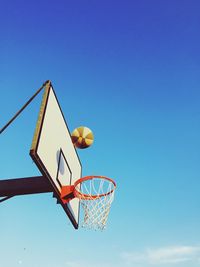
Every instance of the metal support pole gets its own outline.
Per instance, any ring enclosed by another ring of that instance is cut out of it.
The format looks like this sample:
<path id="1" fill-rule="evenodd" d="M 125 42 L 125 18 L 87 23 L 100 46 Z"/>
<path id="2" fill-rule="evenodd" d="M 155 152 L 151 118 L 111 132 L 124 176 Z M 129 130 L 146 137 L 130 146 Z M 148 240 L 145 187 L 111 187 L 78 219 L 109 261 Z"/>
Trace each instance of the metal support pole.
<path id="1" fill-rule="evenodd" d="M 38 177 L 33 177 L 21 178 L 4 180 L 0 180 L 0 197 L 10 197 L 18 195 L 33 194 L 42 193 L 53 192 L 53 188 L 51 184 L 46 177 L 40 176 L 36 176 Z"/>
<path id="2" fill-rule="evenodd" d="M 5 201 L 13 197 L 14 196 L 7 196 L 9 197 L 5 197 L 1 199 L 0 198 L 0 203 Z"/>
<path id="3" fill-rule="evenodd" d="M 0 134 L 16 119 L 20 114 L 32 101 L 40 92 L 47 84 L 48 83 L 50 83 L 50 81 L 46 81 L 36 92 L 25 104 L 16 114 L 12 117 L 2 129 L 0 129 Z"/>

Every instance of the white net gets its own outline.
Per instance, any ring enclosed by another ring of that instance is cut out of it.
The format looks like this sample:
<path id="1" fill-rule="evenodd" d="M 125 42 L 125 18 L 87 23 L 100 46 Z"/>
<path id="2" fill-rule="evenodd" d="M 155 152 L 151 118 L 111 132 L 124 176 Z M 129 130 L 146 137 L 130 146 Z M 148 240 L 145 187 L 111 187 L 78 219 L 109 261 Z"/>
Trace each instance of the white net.
<path id="1" fill-rule="evenodd" d="M 92 178 L 81 183 L 81 189 L 77 189 L 84 215 L 83 214 L 83 218 L 82 227 L 90 229 L 101 230 L 105 230 L 108 217 L 108 216 L 112 202 L 114 198 L 115 184 L 110 180 L 99 178 Z"/>

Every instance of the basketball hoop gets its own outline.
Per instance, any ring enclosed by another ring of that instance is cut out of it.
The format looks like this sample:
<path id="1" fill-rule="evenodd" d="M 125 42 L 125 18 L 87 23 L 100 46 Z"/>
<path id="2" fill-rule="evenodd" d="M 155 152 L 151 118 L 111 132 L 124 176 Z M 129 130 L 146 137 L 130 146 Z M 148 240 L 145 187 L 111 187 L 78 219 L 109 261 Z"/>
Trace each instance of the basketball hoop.
<path id="1" fill-rule="evenodd" d="M 84 217 L 82 227 L 98 230 L 97 229 L 103 230 L 105 229 L 111 205 L 114 198 L 114 194 L 116 186 L 116 183 L 111 179 L 104 176 L 89 176 L 78 179 L 74 184 L 74 190 L 73 192 L 74 196 L 80 199 L 81 205 L 84 212 Z"/>

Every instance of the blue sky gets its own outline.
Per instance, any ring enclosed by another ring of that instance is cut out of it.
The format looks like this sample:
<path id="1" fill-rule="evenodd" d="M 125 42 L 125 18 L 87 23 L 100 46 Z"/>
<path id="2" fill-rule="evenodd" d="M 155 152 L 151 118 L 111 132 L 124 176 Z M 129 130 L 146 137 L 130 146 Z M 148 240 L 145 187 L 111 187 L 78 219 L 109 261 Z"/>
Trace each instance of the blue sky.
<path id="1" fill-rule="evenodd" d="M 118 186 L 108 222 L 108 229 L 104 232 L 97 232 L 73 229 L 61 207 L 57 206 L 51 194 L 46 194 L 16 197 L 0 205 L 0 233 L 1 241 L 0 266 L 9 267 L 27 266 L 32 267 L 88 267 L 92 266 L 119 267 L 158 267 L 185 266 L 198 267 L 200 263 L 200 193 L 199 173 L 200 143 L 199 139 L 200 129 L 199 87 L 200 81 L 200 39 L 199 30 L 200 26 L 199 1 L 109 1 L 46 1 L 2 0 L 0 11 L 0 122 L 2 126 L 47 79 L 51 80 L 65 115 L 70 130 L 84 124 L 93 130 L 95 137 L 94 145 L 90 149 L 79 152 L 83 167 L 83 175 L 98 174 L 114 178 Z M 38 171 L 28 156 L 41 99 L 41 94 L 15 122 L 1 136 L 1 179 L 39 175 Z"/>

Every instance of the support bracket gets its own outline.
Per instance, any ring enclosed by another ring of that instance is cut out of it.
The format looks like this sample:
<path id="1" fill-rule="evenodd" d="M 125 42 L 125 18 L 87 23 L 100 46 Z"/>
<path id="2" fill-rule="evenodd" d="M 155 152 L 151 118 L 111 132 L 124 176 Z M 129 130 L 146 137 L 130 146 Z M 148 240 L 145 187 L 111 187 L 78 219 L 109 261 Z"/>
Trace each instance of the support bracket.
<path id="1" fill-rule="evenodd" d="M 62 200 L 64 204 L 69 202 L 70 201 L 74 198 L 75 198 L 74 193 L 74 185 L 69 185 L 71 186 L 62 186 L 61 191 L 61 200 Z"/>

